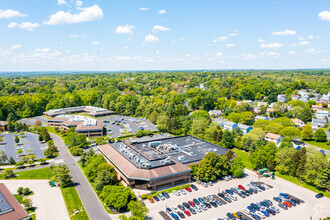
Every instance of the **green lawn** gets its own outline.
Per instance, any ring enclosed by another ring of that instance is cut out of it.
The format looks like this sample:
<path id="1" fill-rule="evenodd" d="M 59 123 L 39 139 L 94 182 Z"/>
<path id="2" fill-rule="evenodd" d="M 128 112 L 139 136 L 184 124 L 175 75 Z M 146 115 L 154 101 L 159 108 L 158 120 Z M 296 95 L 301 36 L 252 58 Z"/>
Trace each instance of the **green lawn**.
<path id="1" fill-rule="evenodd" d="M 327 145 L 327 142 L 317 142 L 313 140 L 309 141 L 303 140 L 305 143 L 321 148 L 326 150 L 330 150 L 330 146 Z"/>
<path id="2" fill-rule="evenodd" d="M 30 215 L 31 220 L 36 220 L 36 216 L 37 215 L 34 214 Z"/>
<path id="3" fill-rule="evenodd" d="M 72 187 L 68 187 L 62 188 L 61 186 L 61 191 L 69 214 L 71 220 L 85 220 L 89 219 L 89 218 L 82 203 L 76 190 L 75 187 L 71 186 Z M 80 212 L 79 213 L 75 215 L 74 212 L 78 210 Z M 83 211 L 81 211 L 81 208 L 83 208 Z"/>
<path id="4" fill-rule="evenodd" d="M 13 194 L 17 201 L 21 204 L 23 202 L 23 198 L 24 196 L 16 194 Z"/>
<path id="5" fill-rule="evenodd" d="M 249 153 L 243 151 L 235 148 L 234 150 L 233 148 L 233 150 L 238 157 L 241 158 L 245 166 L 245 168 L 253 170 L 251 169 L 253 169 L 249 157 L 250 156 Z"/>
<path id="6" fill-rule="evenodd" d="M 48 132 L 56 134 L 59 134 L 55 131 L 55 127 L 44 126 L 46 127 L 44 128 L 46 128 Z"/>
<path id="7" fill-rule="evenodd" d="M 10 179 L 50 179 L 54 174 L 51 170 L 50 172 L 50 167 L 46 167 L 44 168 L 43 168 L 32 170 L 17 172 L 14 173 L 17 175 L 19 175 Z M 0 179 L 4 179 L 1 173 L 0 175 Z"/>
<path id="8" fill-rule="evenodd" d="M 293 183 L 297 185 L 299 185 L 316 193 L 323 193 L 326 197 L 330 198 L 330 192 L 326 192 L 319 190 L 315 187 L 308 184 L 302 181 L 301 180 L 301 184 L 300 185 L 300 180 L 299 178 L 286 175 L 283 175 L 278 172 L 276 172 L 276 176 L 277 176 L 288 181 Z"/>

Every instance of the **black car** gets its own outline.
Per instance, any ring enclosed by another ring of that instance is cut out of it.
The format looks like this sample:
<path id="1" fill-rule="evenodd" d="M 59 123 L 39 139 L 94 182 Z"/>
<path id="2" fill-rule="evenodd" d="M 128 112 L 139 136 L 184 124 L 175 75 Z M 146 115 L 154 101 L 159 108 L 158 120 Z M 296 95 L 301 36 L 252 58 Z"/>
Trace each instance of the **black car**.
<path id="1" fill-rule="evenodd" d="M 226 202 L 231 203 L 231 200 L 227 197 L 222 198 L 226 201 Z"/>
<path id="2" fill-rule="evenodd" d="M 188 209 L 190 208 L 190 205 L 186 202 L 181 203 L 184 204 L 182 205 Z"/>
<path id="3" fill-rule="evenodd" d="M 236 218 L 232 213 L 228 212 L 227 215 L 228 218 L 234 220 L 236 220 Z"/>
<path id="4" fill-rule="evenodd" d="M 166 208 L 166 210 L 168 213 L 172 213 L 172 210 L 170 208 Z"/>
<path id="5" fill-rule="evenodd" d="M 294 206 L 298 205 L 294 202 L 295 201 L 290 200 L 285 200 L 290 203 Z"/>
<path id="6" fill-rule="evenodd" d="M 211 208 L 211 205 L 210 204 L 206 202 L 206 203 L 203 204 L 208 208 Z"/>
<path id="7" fill-rule="evenodd" d="M 156 196 L 154 196 L 153 199 L 158 202 L 159 201 L 161 200 Z"/>
<path id="8" fill-rule="evenodd" d="M 266 190 L 265 187 L 261 186 L 257 186 L 262 190 L 265 191 Z"/>
<path id="9" fill-rule="evenodd" d="M 170 198 L 169 194 L 167 192 L 163 191 L 162 193 L 164 196 L 164 197 L 168 199 L 169 198 Z"/>
<path id="10" fill-rule="evenodd" d="M 235 188 L 231 187 L 230 190 L 235 193 L 237 193 L 237 190 Z"/>
<path id="11" fill-rule="evenodd" d="M 218 193 L 218 195 L 222 198 L 224 198 L 226 196 L 222 193 Z"/>
<path id="12" fill-rule="evenodd" d="M 260 204 L 267 208 L 269 207 L 268 203 L 267 203 L 263 201 L 261 202 L 260 203 Z"/>
<path id="13" fill-rule="evenodd" d="M 259 192 L 257 190 L 253 188 L 249 188 L 249 190 L 256 194 Z"/>
<path id="14" fill-rule="evenodd" d="M 274 215 L 276 215 L 276 213 L 273 209 L 267 208 L 266 211 L 271 214 Z"/>
<path id="15" fill-rule="evenodd" d="M 256 204 L 252 203 L 249 205 L 255 209 L 255 210 L 260 211 L 260 209 Z"/>
<path id="16" fill-rule="evenodd" d="M 194 215 L 198 213 L 192 208 L 187 209 L 193 214 L 194 214 Z"/>
<path id="17" fill-rule="evenodd" d="M 177 213 L 181 218 L 185 218 L 185 215 L 181 212 L 178 211 Z"/>
<path id="18" fill-rule="evenodd" d="M 243 198 L 245 198 L 246 197 L 244 193 L 240 192 L 237 194 Z"/>
<path id="19" fill-rule="evenodd" d="M 191 188 L 195 190 L 196 191 L 199 189 L 193 184 L 191 184 Z"/>
<path id="20" fill-rule="evenodd" d="M 193 199 L 193 202 L 197 205 L 201 204 L 200 203 L 197 199 Z"/>
<path id="21" fill-rule="evenodd" d="M 215 202 L 211 201 L 210 204 L 215 207 L 219 207 L 218 206 Z"/>
<path id="22" fill-rule="evenodd" d="M 273 197 L 273 198 L 275 201 L 280 203 L 281 201 L 282 203 L 282 199 L 278 197 Z"/>
<path id="23" fill-rule="evenodd" d="M 249 196 L 250 194 L 244 190 L 242 192 L 245 196 Z"/>
<path id="24" fill-rule="evenodd" d="M 300 204 L 300 200 L 295 198 L 291 198 L 291 201 L 295 202 L 296 204 Z"/>
<path id="25" fill-rule="evenodd" d="M 178 207 L 180 210 L 184 211 L 185 209 L 185 207 L 183 205 L 179 204 Z"/>
<path id="26" fill-rule="evenodd" d="M 315 196 L 316 198 L 320 198 L 324 197 L 323 193 L 320 193 Z"/>
<path id="27" fill-rule="evenodd" d="M 267 203 L 270 207 L 271 206 L 274 204 L 269 200 L 265 199 L 263 202 Z"/>

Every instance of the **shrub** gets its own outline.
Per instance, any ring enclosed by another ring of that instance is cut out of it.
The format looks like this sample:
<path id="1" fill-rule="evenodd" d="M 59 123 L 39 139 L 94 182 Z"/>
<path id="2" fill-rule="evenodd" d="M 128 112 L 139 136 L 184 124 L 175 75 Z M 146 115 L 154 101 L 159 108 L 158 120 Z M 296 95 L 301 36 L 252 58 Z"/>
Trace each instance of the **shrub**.
<path id="1" fill-rule="evenodd" d="M 149 197 L 145 194 L 142 194 L 141 197 L 141 199 L 147 199 Z"/>
<path id="2" fill-rule="evenodd" d="M 19 195 L 22 194 L 23 188 L 24 187 L 19 187 L 17 190 L 17 192 Z"/>
<path id="3" fill-rule="evenodd" d="M 22 190 L 23 195 L 27 195 L 30 194 L 30 189 L 27 187 Z"/>
<path id="4" fill-rule="evenodd" d="M 156 192 L 154 189 L 152 192 L 151 190 L 151 194 L 155 194 Z"/>
<path id="5" fill-rule="evenodd" d="M 78 147 L 70 147 L 69 149 L 72 155 L 75 156 L 81 156 L 83 153 L 83 149 Z"/>

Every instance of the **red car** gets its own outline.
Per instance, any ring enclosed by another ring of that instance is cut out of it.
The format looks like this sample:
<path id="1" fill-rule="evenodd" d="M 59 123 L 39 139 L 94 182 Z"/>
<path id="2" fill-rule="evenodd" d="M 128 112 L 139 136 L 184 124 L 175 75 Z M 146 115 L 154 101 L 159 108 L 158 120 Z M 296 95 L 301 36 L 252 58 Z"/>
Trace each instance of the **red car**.
<path id="1" fill-rule="evenodd" d="M 189 191 L 187 192 L 192 192 L 192 191 L 190 187 L 185 187 L 185 190 Z"/>
<path id="2" fill-rule="evenodd" d="M 188 204 L 193 207 L 195 206 L 195 203 L 191 201 L 188 201 Z"/>
<path id="3" fill-rule="evenodd" d="M 245 190 L 245 189 L 242 185 L 238 185 L 238 186 L 241 190 Z"/>
<path id="4" fill-rule="evenodd" d="M 290 203 L 286 201 L 285 201 L 282 203 L 288 207 L 292 207 L 291 203 Z"/>
<path id="5" fill-rule="evenodd" d="M 188 210 L 184 210 L 184 212 L 187 216 L 191 216 L 191 214 Z"/>

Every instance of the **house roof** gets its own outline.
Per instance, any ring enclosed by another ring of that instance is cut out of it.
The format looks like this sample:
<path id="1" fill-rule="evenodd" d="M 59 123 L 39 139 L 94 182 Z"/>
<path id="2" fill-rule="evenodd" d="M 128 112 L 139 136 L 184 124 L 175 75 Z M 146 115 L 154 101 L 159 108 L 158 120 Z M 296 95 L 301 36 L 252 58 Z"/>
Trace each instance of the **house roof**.
<path id="1" fill-rule="evenodd" d="M 243 130 L 245 130 L 251 127 L 243 124 L 238 124 L 238 127 Z"/>
<path id="2" fill-rule="evenodd" d="M 5 126 L 9 123 L 7 121 L 0 121 L 0 126 Z"/>
<path id="3" fill-rule="evenodd" d="M 110 144 L 104 145 L 98 147 L 102 154 L 116 166 L 127 178 L 144 180 L 148 181 L 156 179 L 165 178 L 163 177 L 175 175 L 182 173 L 190 172 L 192 170 L 188 167 L 180 163 L 173 161 L 175 163 L 166 166 L 158 167 L 151 169 L 139 169 L 134 165 L 120 153 L 113 147 Z"/>
<path id="4" fill-rule="evenodd" d="M 275 140 L 277 140 L 282 136 L 280 135 L 271 133 L 267 133 L 265 137 L 268 138 Z"/>
<path id="5" fill-rule="evenodd" d="M 312 123 L 326 123 L 326 119 L 322 119 L 312 118 Z"/>
<path id="6" fill-rule="evenodd" d="M 9 220 L 21 220 L 30 219 L 30 217 L 26 211 L 23 208 L 16 199 L 10 192 L 4 183 L 0 183 L 0 196 L 2 197 L 0 203 L 0 219 Z"/>
<path id="7" fill-rule="evenodd" d="M 295 118 L 294 119 L 290 119 L 295 123 L 303 123 L 303 121 L 299 119 Z"/>

